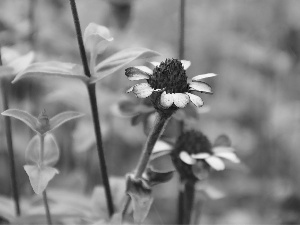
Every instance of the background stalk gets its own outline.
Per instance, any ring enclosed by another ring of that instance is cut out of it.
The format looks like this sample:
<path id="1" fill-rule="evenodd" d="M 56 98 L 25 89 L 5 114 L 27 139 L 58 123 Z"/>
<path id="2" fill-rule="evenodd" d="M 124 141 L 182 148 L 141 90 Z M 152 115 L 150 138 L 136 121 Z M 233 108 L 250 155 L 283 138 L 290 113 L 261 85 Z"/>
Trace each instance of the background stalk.
<path id="1" fill-rule="evenodd" d="M 185 38 L 185 1 L 187 0 L 180 0 L 179 15 L 179 33 L 178 52 L 178 56 L 180 60 L 184 59 L 185 57 L 185 50 L 184 46 Z M 184 222 L 184 197 L 184 189 L 180 188 L 178 195 L 178 215 L 177 220 L 178 218 L 178 224 L 183 224 Z M 185 125 L 184 120 L 181 120 L 180 123 L 180 134 L 182 134 L 184 130 Z"/>
<path id="2" fill-rule="evenodd" d="M 139 161 L 136 168 L 134 176 L 135 179 L 140 178 L 146 169 L 148 165 L 154 146 L 156 142 L 159 138 L 163 132 L 167 123 L 171 117 L 171 114 L 169 115 L 162 114 L 158 113 L 157 116 L 155 124 L 150 133 L 145 144 Z M 131 198 L 127 195 L 123 209 L 122 214 L 125 215 L 130 204 L 131 200 Z"/>
<path id="3" fill-rule="evenodd" d="M 89 95 L 91 108 L 93 119 L 95 133 L 100 166 L 100 172 L 102 176 L 102 179 L 106 196 L 107 206 L 109 215 L 111 216 L 114 214 L 114 210 L 110 187 L 107 170 L 103 146 L 99 116 L 96 95 L 96 84 L 89 84 L 87 87 Z M 80 23 L 77 10 L 75 0 L 70 0 L 70 3 L 74 22 L 76 31 L 79 48 L 85 75 L 88 77 L 92 77 L 89 69 L 88 62 L 83 41 L 82 34 L 80 26 Z"/>
<path id="4" fill-rule="evenodd" d="M 184 186 L 183 200 L 184 204 L 183 203 L 184 209 L 183 224 L 190 224 L 191 220 L 192 213 L 193 209 L 194 202 L 195 188 L 195 181 L 185 181 Z"/>
<path id="5" fill-rule="evenodd" d="M 9 158 L 10 172 L 10 173 L 13 196 L 13 197 L 15 204 L 16 215 L 19 216 L 21 215 L 20 205 L 19 200 L 19 196 L 17 178 L 15 162 L 15 158 L 14 154 L 12 136 L 11 126 L 11 122 L 10 117 L 4 117 L 4 121 L 5 127 L 7 146 Z M 9 107 L 8 93 L 9 93 L 10 82 L 4 77 L 0 82 L 1 83 L 1 87 L 3 107 L 3 111 L 7 110 Z M 1 51 L 0 52 L 0 66 L 2 66 L 2 62 Z"/>
<path id="6" fill-rule="evenodd" d="M 47 219 L 47 223 L 48 225 L 52 225 L 52 221 L 49 207 L 47 195 L 46 192 L 46 188 L 43 192 L 43 200 L 45 208 Z"/>
<path id="7" fill-rule="evenodd" d="M 50 210 L 48 202 L 47 194 L 46 193 L 46 189 L 45 189 L 42 194 L 43 196 L 43 200 L 46 214 L 47 222 L 48 225 L 52 225 L 52 221 L 51 217 Z M 41 166 L 42 166 L 44 159 L 44 135 L 39 135 L 40 141 L 40 151 L 41 149 L 40 156 L 40 162 Z"/>

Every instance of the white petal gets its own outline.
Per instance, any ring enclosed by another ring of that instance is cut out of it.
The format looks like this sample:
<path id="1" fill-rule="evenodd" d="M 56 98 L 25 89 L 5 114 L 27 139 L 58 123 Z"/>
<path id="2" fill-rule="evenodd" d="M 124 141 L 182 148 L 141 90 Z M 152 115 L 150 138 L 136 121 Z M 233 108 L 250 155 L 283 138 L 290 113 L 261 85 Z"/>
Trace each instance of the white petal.
<path id="1" fill-rule="evenodd" d="M 145 66 L 136 66 L 133 68 L 136 68 L 144 72 L 149 74 L 153 74 L 153 70 L 152 70 L 149 68 Z"/>
<path id="2" fill-rule="evenodd" d="M 149 77 L 152 73 L 152 69 L 151 71 L 150 69 L 146 67 L 146 68 L 150 70 L 151 74 L 148 73 L 141 69 L 137 67 L 130 67 L 125 70 L 125 74 L 128 78 L 128 79 L 132 81 L 137 80 L 145 79 L 149 79 Z"/>
<path id="3" fill-rule="evenodd" d="M 167 150 L 172 150 L 173 148 L 174 147 L 170 144 L 166 142 L 159 140 L 155 143 L 155 144 L 152 152 L 154 153 Z"/>
<path id="4" fill-rule="evenodd" d="M 181 60 L 181 62 L 183 66 L 184 69 L 186 70 L 190 67 L 191 63 L 190 61 L 185 60 Z"/>
<path id="5" fill-rule="evenodd" d="M 202 79 L 212 77 L 217 76 L 217 74 L 211 73 L 206 73 L 208 74 L 204 74 L 198 75 L 192 78 L 192 81 L 198 81 Z"/>
<path id="6" fill-rule="evenodd" d="M 225 146 L 216 146 L 215 148 L 214 146 L 212 150 L 215 154 L 220 153 L 234 152 L 235 150 L 234 148 Z"/>
<path id="7" fill-rule="evenodd" d="M 218 170 L 218 171 L 223 170 L 225 169 L 225 165 L 223 161 L 219 158 L 215 156 L 210 156 L 212 157 L 209 157 L 205 159 L 204 159 L 213 169 Z"/>
<path id="8" fill-rule="evenodd" d="M 155 65 L 155 67 L 160 65 L 160 62 L 150 62 L 154 67 Z"/>
<path id="9" fill-rule="evenodd" d="M 212 91 L 211 87 L 207 84 L 203 82 L 191 82 L 189 85 L 192 89 L 200 92 L 212 93 Z"/>
<path id="10" fill-rule="evenodd" d="M 168 108 L 172 105 L 174 101 L 173 96 L 172 94 L 167 94 L 165 90 L 161 95 L 160 103 L 163 107 Z"/>
<path id="11" fill-rule="evenodd" d="M 130 87 L 126 92 L 127 93 L 129 93 L 133 91 L 134 86 Z"/>
<path id="12" fill-rule="evenodd" d="M 219 152 L 221 153 L 216 153 L 215 156 L 224 158 L 233 162 L 234 163 L 240 163 L 240 159 L 238 158 L 234 152 Z"/>
<path id="13" fill-rule="evenodd" d="M 185 163 L 189 165 L 192 165 L 196 163 L 196 160 L 191 157 L 187 152 L 183 151 L 179 154 L 180 159 Z"/>
<path id="14" fill-rule="evenodd" d="M 196 107 L 200 107 L 204 104 L 202 99 L 198 96 L 190 93 L 187 93 L 190 99 Z"/>
<path id="15" fill-rule="evenodd" d="M 174 93 L 173 96 L 173 100 L 175 105 L 179 108 L 183 108 L 188 104 L 190 100 L 188 95 L 183 93 Z"/>
<path id="16" fill-rule="evenodd" d="M 139 98 L 144 98 L 148 97 L 152 94 L 153 90 L 148 83 L 140 83 L 142 84 L 138 84 L 133 87 L 133 91 L 135 95 Z"/>
<path id="17" fill-rule="evenodd" d="M 207 158 L 211 156 L 211 154 L 207 153 L 199 153 L 197 154 L 192 154 L 191 157 L 195 159 L 203 159 Z"/>

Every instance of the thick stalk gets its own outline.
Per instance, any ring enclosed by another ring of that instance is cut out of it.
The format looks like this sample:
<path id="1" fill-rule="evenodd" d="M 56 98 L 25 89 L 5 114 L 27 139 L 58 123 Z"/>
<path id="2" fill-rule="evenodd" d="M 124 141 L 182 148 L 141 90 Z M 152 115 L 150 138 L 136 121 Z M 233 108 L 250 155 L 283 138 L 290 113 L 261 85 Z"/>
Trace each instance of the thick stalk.
<path id="1" fill-rule="evenodd" d="M 5 128 L 7 145 L 9 158 L 10 172 L 11 183 L 12 187 L 13 197 L 14 198 L 16 214 L 20 217 L 21 212 L 20 207 L 19 196 L 18 187 L 17 176 L 16 172 L 15 159 L 13 147 L 12 135 L 11 126 L 11 122 L 10 117 L 4 117 L 4 120 Z M 8 96 L 10 84 L 6 78 L 5 77 L 0 81 L 1 85 L 2 97 L 3 111 L 9 109 L 9 103 Z M 0 51 L 0 66 L 2 66 L 2 62 L 1 53 Z"/>
<path id="2" fill-rule="evenodd" d="M 171 115 L 166 116 L 162 114 L 158 114 L 155 124 L 150 133 L 144 146 L 140 159 L 138 163 L 135 171 L 134 178 L 140 178 L 146 169 L 148 165 L 153 149 L 154 146 L 156 142 L 159 138 L 163 132 L 165 127 L 171 116 Z M 124 204 L 122 214 L 125 215 L 130 204 L 131 199 L 127 194 L 127 197 Z"/>
<path id="3" fill-rule="evenodd" d="M 47 219 L 47 223 L 48 225 L 52 225 L 52 221 L 49 207 L 48 200 L 46 192 L 46 189 L 45 189 L 42 194 L 43 194 L 43 199 L 46 215 Z M 38 166 L 42 166 L 43 160 L 44 162 L 44 135 L 39 135 L 40 139 L 40 165 Z"/>
<path id="4" fill-rule="evenodd" d="M 43 193 L 43 200 L 46 213 L 47 220 L 47 224 L 50 225 L 52 225 L 52 221 L 49 207 L 48 200 L 46 192 L 46 190 L 44 190 Z"/>
<path id="5" fill-rule="evenodd" d="M 177 209 L 178 211 L 177 216 L 178 224 L 180 225 L 184 224 L 184 184 L 183 186 L 182 181 L 180 181 L 180 186 L 178 196 L 178 205 Z"/>
<path id="6" fill-rule="evenodd" d="M 96 141 L 100 166 L 101 170 L 100 170 L 105 191 L 108 210 L 109 211 L 109 215 L 112 216 L 114 212 L 113 202 L 112 199 L 111 192 L 108 175 L 107 170 L 106 163 L 103 146 L 99 117 L 98 115 L 98 111 L 96 95 L 96 88 L 95 84 L 91 84 L 88 86 L 88 90 L 90 101 L 93 119 L 94 128 L 96 137 Z"/>
<path id="7" fill-rule="evenodd" d="M 103 183 L 105 191 L 108 210 L 110 216 L 114 215 L 114 210 L 109 181 L 106 166 L 106 162 L 105 160 L 103 146 L 101 134 L 100 122 L 98 114 L 98 109 L 97 104 L 95 84 L 90 84 L 87 86 L 90 100 L 93 119 L 98 153 L 100 166 Z M 70 0 L 70 3 L 74 22 L 76 31 L 79 48 L 85 75 L 88 77 L 91 77 L 91 75 L 86 54 L 81 32 L 80 23 L 76 6 L 75 0 Z"/>
<path id="8" fill-rule="evenodd" d="M 193 181 L 186 181 L 184 184 L 184 191 L 183 195 L 184 207 L 184 211 L 183 224 L 190 224 L 191 220 L 192 213 L 193 209 L 194 200 L 195 188 L 195 182 Z"/>

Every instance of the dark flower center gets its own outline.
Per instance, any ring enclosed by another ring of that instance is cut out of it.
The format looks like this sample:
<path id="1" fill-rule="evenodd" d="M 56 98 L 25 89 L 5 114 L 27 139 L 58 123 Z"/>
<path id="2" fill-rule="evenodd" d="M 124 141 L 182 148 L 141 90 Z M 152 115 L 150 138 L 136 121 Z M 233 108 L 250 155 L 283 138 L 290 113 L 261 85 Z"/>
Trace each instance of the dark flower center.
<path id="1" fill-rule="evenodd" d="M 173 162 L 176 168 L 180 175 L 181 179 L 190 180 L 196 180 L 198 179 L 194 174 L 194 170 L 193 172 L 192 166 L 185 163 L 181 160 L 179 156 L 182 151 L 186 151 L 190 156 L 191 154 L 206 153 L 212 154 L 212 147 L 210 142 L 206 136 L 204 135 L 199 131 L 196 131 L 192 130 L 183 133 L 179 136 L 175 144 L 174 150 L 173 151 L 171 155 L 172 159 Z M 204 169 L 209 170 L 209 167 L 205 161 L 203 161 L 201 167 Z"/>
<path id="2" fill-rule="evenodd" d="M 186 73 L 181 62 L 179 60 L 175 59 L 166 59 L 165 62 L 161 62 L 159 66 L 155 67 L 153 71 L 153 75 L 148 79 L 148 82 L 152 88 L 157 89 L 163 89 L 168 93 L 183 93 L 188 91 L 189 86 L 188 86 Z"/>

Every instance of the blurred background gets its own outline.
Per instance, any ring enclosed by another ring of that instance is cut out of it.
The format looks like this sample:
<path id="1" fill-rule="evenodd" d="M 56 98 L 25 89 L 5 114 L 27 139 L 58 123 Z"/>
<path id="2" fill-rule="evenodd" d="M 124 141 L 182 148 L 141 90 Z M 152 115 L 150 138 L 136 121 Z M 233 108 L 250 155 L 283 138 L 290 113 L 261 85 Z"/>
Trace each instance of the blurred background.
<path id="1" fill-rule="evenodd" d="M 219 135 L 225 133 L 230 137 L 238 155 L 243 162 L 239 165 L 228 164 L 225 171 L 212 173 L 207 184 L 211 194 L 206 198 L 202 207 L 201 224 L 300 224 L 300 201 L 299 197 L 300 183 L 300 88 L 299 64 L 300 56 L 300 2 L 296 0 L 186 0 L 185 59 L 193 62 L 187 73 L 188 77 L 211 72 L 220 75 L 206 81 L 213 87 L 214 95 L 202 95 L 206 106 L 210 108 L 209 112 L 201 113 L 197 122 L 188 124 L 190 128 L 201 130 L 212 141 Z M 61 79 L 25 79 L 11 86 L 9 95 L 10 107 L 25 110 L 36 116 L 45 108 L 51 117 L 60 112 L 68 110 L 74 110 L 86 113 L 85 118 L 69 122 L 54 132 L 61 150 L 61 158 L 56 167 L 61 171 L 50 183 L 49 189 L 69 190 L 84 196 L 89 196 L 95 185 L 100 185 L 99 164 L 94 142 L 94 133 L 90 115 L 89 101 L 85 87 L 80 82 Z M 179 25 L 179 0 L 77 0 L 77 4 L 82 30 L 91 22 L 107 26 L 111 31 L 114 40 L 99 61 L 118 51 L 128 47 L 144 47 L 160 52 L 163 59 L 167 57 L 178 57 Z M 69 2 L 64 0 L 0 0 L 0 46 L 12 47 L 23 54 L 33 49 L 36 53 L 36 61 L 56 61 L 81 63 Z M 133 170 L 141 151 L 142 146 L 146 139 L 142 125 L 132 126 L 129 117 L 121 117 L 115 112 L 118 102 L 125 97 L 125 90 L 132 85 L 126 78 L 123 69 L 97 83 L 98 103 L 109 174 L 120 177 Z M 160 185 L 154 189 L 155 200 L 147 222 L 159 224 L 176 224 L 176 206 L 178 190 L 178 181 L 174 177 L 171 182 Z M 13 119 L 13 138 L 20 192 L 23 198 L 33 195 L 28 177 L 23 168 L 25 147 L 34 134 L 22 123 Z M 10 178 L 3 117 L 0 117 L 0 195 L 11 196 Z M 129 98 L 136 99 L 132 94 Z"/>

